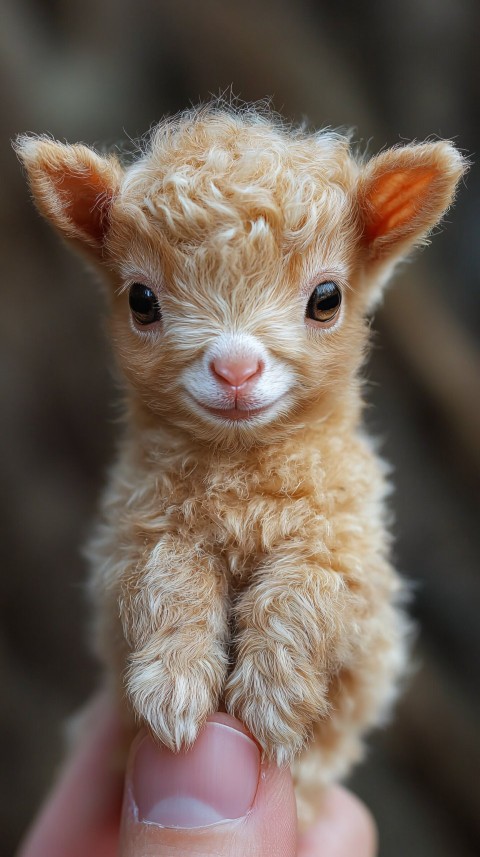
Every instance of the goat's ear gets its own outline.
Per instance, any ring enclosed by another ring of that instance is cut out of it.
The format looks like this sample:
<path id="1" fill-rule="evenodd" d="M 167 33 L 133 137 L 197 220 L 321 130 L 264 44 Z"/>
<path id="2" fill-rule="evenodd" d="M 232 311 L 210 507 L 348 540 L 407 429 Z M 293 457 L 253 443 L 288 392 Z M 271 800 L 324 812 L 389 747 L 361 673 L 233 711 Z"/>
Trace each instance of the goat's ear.
<path id="1" fill-rule="evenodd" d="M 39 211 L 57 227 L 63 235 L 81 245 L 95 256 L 100 257 L 109 225 L 109 214 L 112 201 L 118 190 L 123 170 L 114 156 L 103 157 L 84 145 L 65 145 L 43 137 L 19 136 L 13 146 L 25 167 L 33 196 Z"/>
<path id="2" fill-rule="evenodd" d="M 371 159 L 361 171 L 357 193 L 362 231 L 362 240 L 370 262 L 394 261 L 404 255 L 414 246 L 424 242 L 432 228 L 437 224 L 452 202 L 458 182 L 468 164 L 450 142 L 436 142 L 411 145 L 390 149 Z"/>

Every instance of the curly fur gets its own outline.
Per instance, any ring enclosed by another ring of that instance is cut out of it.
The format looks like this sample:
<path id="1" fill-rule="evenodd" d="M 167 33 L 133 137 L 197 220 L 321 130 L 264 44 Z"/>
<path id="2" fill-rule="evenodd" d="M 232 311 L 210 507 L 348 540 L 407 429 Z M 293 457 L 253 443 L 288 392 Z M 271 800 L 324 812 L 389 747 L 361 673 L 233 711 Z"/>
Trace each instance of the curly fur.
<path id="1" fill-rule="evenodd" d="M 308 820 L 320 785 L 342 777 L 361 755 L 364 731 L 384 719 L 405 666 L 408 623 L 401 608 L 404 589 L 390 562 L 384 499 L 389 488 L 385 468 L 362 429 L 361 367 L 368 342 L 367 315 L 397 261 L 426 237 L 450 203 L 465 163 L 449 142 L 426 143 L 388 150 L 365 164 L 353 157 L 346 137 L 330 132 L 308 133 L 252 109 L 237 111 L 213 104 L 158 124 L 137 161 L 125 168 L 112 156 L 104 158 L 85 146 L 66 146 L 44 138 L 21 137 L 17 144 L 39 209 L 99 266 L 108 287 L 111 340 L 126 383 L 126 426 L 102 505 L 101 520 L 91 544 L 92 591 L 98 614 L 97 647 L 117 684 L 122 702 L 174 751 L 193 742 L 205 718 L 222 703 L 246 723 L 269 757 L 294 764 L 301 819 Z M 228 407 L 229 394 L 208 369 L 217 355 L 257 354 L 264 371 L 249 393 L 250 418 L 234 421 L 207 410 Z M 335 280 L 342 292 L 342 306 L 334 325 L 323 327 L 305 320 L 305 308 L 315 284 Z M 131 319 L 127 292 L 132 281 L 151 287 L 161 305 L 162 321 L 142 331 Z"/>

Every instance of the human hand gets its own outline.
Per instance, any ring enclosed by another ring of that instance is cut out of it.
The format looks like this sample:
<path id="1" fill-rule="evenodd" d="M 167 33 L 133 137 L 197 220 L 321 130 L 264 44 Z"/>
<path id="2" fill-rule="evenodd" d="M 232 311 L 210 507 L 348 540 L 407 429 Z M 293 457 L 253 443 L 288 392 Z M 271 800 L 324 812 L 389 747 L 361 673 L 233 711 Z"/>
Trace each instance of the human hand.
<path id="1" fill-rule="evenodd" d="M 113 763 L 121 741 L 121 728 L 112 705 L 103 696 L 91 707 L 88 733 L 68 760 L 56 786 L 18 853 L 18 857 L 143 857 L 220 857 L 374 857 L 376 850 L 374 825 L 365 807 L 350 793 L 337 786 L 326 793 L 321 814 L 313 828 L 301 837 L 297 836 L 295 803 L 290 771 L 272 764 L 262 765 L 258 748 L 238 721 L 226 714 L 212 716 L 190 752 L 176 755 L 155 745 L 146 734 L 139 735 L 132 745 L 124 788 L 123 776 Z"/>

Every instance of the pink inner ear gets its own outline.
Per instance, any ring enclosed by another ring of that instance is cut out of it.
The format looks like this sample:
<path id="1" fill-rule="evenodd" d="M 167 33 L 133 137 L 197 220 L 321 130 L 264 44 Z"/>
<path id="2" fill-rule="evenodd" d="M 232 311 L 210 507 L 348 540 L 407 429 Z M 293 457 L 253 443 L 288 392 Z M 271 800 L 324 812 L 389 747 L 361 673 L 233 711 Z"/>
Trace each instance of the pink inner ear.
<path id="1" fill-rule="evenodd" d="M 112 199 L 112 192 L 111 188 L 94 169 L 86 167 L 80 172 L 70 171 L 72 172 L 59 171 L 56 176 L 51 176 L 52 180 L 58 183 L 58 190 L 64 201 L 64 213 L 68 220 L 98 245 L 102 245 L 108 226 L 109 211 Z"/>
<path id="2" fill-rule="evenodd" d="M 368 210 L 367 220 L 364 235 L 368 243 L 391 232 L 414 222 L 416 214 L 425 206 L 425 196 L 429 186 L 437 176 L 437 170 L 430 168 L 418 167 L 405 170 L 396 171 L 384 174 L 378 178 L 368 192 L 366 199 Z"/>

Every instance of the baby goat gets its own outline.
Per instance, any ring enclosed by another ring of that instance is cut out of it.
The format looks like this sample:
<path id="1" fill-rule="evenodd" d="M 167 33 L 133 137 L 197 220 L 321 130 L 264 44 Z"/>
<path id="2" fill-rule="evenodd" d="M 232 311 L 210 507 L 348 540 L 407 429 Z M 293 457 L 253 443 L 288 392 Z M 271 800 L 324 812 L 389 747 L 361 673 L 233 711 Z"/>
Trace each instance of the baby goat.
<path id="1" fill-rule="evenodd" d="M 125 169 L 114 155 L 102 156 L 84 145 L 64 145 L 43 137 L 19 137 L 17 144 L 39 210 L 102 271 L 108 297 L 111 341 L 125 380 L 125 429 L 103 501 L 101 520 L 91 544 L 92 588 L 98 615 L 97 648 L 116 682 L 121 702 L 173 751 L 191 744 L 208 715 L 222 704 L 246 724 L 267 754 L 280 762 L 293 762 L 301 819 L 307 820 L 318 785 L 340 778 L 361 755 L 363 732 L 384 717 L 405 664 L 408 623 L 401 610 L 403 587 L 389 561 L 389 539 L 385 524 L 386 471 L 362 429 L 362 389 L 359 374 L 368 342 L 368 317 L 396 263 L 425 239 L 449 206 L 466 164 L 450 142 L 433 142 L 390 149 L 364 163 L 352 156 L 347 138 L 331 132 L 307 133 L 250 109 L 235 111 L 214 104 L 158 124 L 143 155 Z"/>

